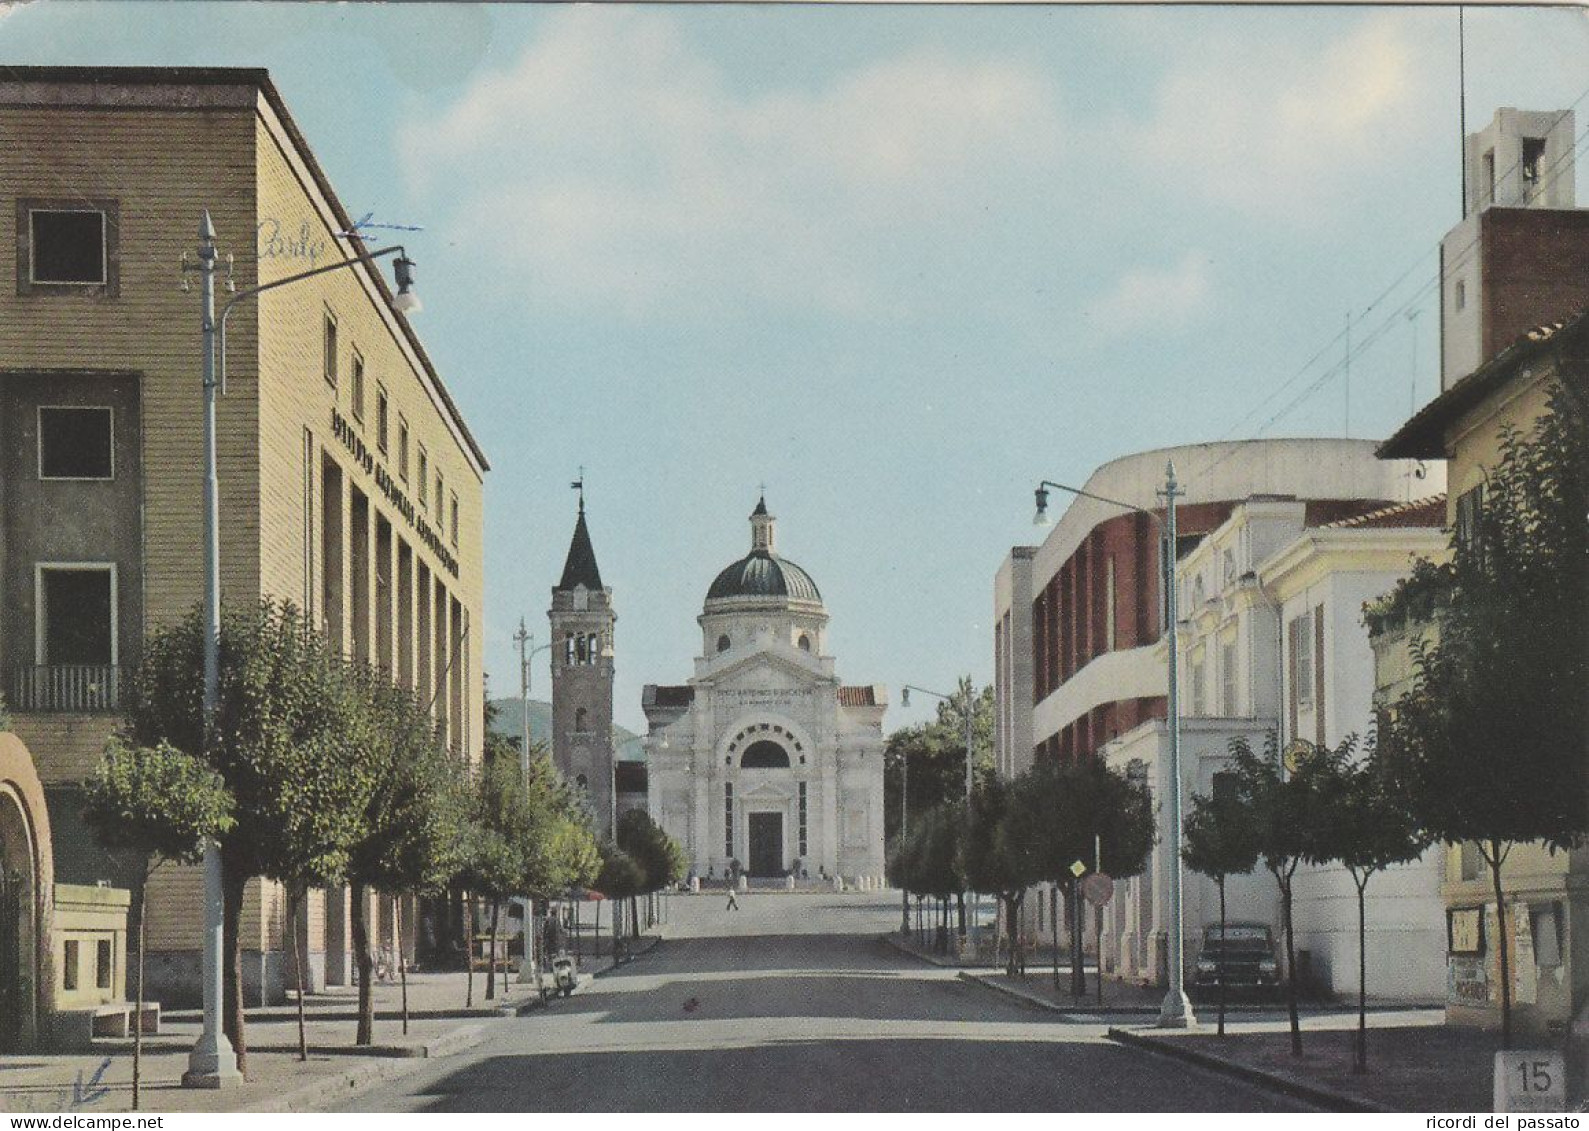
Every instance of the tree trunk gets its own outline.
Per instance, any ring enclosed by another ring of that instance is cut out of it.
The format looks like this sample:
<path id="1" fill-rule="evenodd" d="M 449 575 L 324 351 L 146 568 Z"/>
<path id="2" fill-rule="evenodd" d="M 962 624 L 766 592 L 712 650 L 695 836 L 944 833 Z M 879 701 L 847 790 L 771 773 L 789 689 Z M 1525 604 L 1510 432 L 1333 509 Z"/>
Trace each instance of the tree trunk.
<path id="1" fill-rule="evenodd" d="M 467 896 L 464 906 L 464 921 L 466 964 L 466 1008 L 472 1008 L 474 987 L 474 964 L 473 960 L 474 942 L 474 931 L 475 894 L 471 891 Z"/>
<path id="2" fill-rule="evenodd" d="M 287 917 L 291 939 L 297 995 L 297 1024 L 300 1062 L 308 1062 L 304 995 L 305 991 L 303 967 L 304 955 L 298 928 L 298 915 L 302 908 L 305 890 L 302 886 L 294 884 L 288 887 L 288 913 Z"/>
<path id="3" fill-rule="evenodd" d="M 1216 878 L 1220 907 L 1220 948 L 1217 959 L 1217 976 L 1219 980 L 1217 1016 L 1217 1035 L 1221 1037 L 1225 1036 L 1227 993 L 1225 955 L 1228 940 L 1226 936 L 1227 924 L 1226 889 L 1226 877 L 1221 873 Z"/>
<path id="4" fill-rule="evenodd" d="M 150 875 L 154 869 L 147 869 L 141 887 L 139 906 L 138 937 L 138 962 L 135 995 L 135 1014 L 133 1030 L 132 1111 L 140 1110 L 141 1090 L 141 1063 L 145 968 L 147 907 Z"/>
<path id="5" fill-rule="evenodd" d="M 1359 917 L 1359 1020 L 1354 1070 L 1360 1073 L 1367 1072 L 1366 997 L 1366 908 L 1365 891 L 1370 873 L 1365 872 L 1361 880 L 1357 885 L 1357 897 Z"/>
<path id="6" fill-rule="evenodd" d="M 249 876 L 237 874 L 234 868 L 229 867 L 223 852 L 223 912 L 224 988 L 223 1029 L 233 1045 L 239 1073 L 247 1078 L 247 1057 L 242 980 L 240 922 L 245 889 Z"/>
<path id="7" fill-rule="evenodd" d="M 1292 910 L 1292 898 L 1291 879 L 1288 875 L 1281 885 L 1283 924 L 1286 949 L 1287 973 L 1288 1010 L 1291 1037 L 1291 1052 L 1294 1057 L 1300 1057 L 1304 1054 L 1299 1019 Z"/>
<path id="8" fill-rule="evenodd" d="M 402 915 L 402 896 L 394 898 L 394 919 L 397 935 L 397 955 L 401 984 L 401 998 L 402 1032 L 406 1037 L 409 1033 L 409 1009 L 406 953 L 404 947 L 404 933 Z"/>
<path id="9" fill-rule="evenodd" d="M 355 1040 L 355 1046 L 367 1046 L 373 1044 L 374 1016 L 373 990 L 374 972 L 374 957 L 371 950 L 367 917 L 367 903 L 368 889 L 363 882 L 355 880 L 350 887 L 350 925 L 358 982 L 358 1015 Z"/>
<path id="10" fill-rule="evenodd" d="M 1060 943 L 1059 920 L 1058 887 L 1057 883 L 1051 883 L 1051 925 L 1053 936 L 1053 981 L 1056 994 L 1060 991 L 1061 987 L 1059 968 L 1059 957 Z"/>
<path id="11" fill-rule="evenodd" d="M 1504 859 L 1497 842 L 1491 841 L 1492 852 L 1488 860 L 1492 874 L 1493 887 L 1497 902 L 1497 925 L 1502 1001 L 1502 1049 L 1511 1050 L 1511 991 L 1510 966 L 1506 915 L 1501 870 Z"/>
<path id="12" fill-rule="evenodd" d="M 1078 1001 L 1085 996 L 1086 987 L 1084 966 L 1083 939 L 1084 919 L 1079 892 L 1079 880 L 1073 880 L 1070 885 L 1069 908 L 1071 914 L 1067 916 L 1072 936 L 1071 956 L 1072 968 L 1072 993 Z"/>
<path id="13" fill-rule="evenodd" d="M 491 921 L 487 965 L 487 976 L 485 994 L 485 999 L 489 1001 L 496 999 L 497 951 L 500 901 L 494 898 L 491 903 Z"/>
<path id="14" fill-rule="evenodd" d="M 955 897 L 957 906 L 958 926 L 958 934 L 963 938 L 967 933 L 967 917 L 965 896 L 963 892 L 956 892 Z"/>

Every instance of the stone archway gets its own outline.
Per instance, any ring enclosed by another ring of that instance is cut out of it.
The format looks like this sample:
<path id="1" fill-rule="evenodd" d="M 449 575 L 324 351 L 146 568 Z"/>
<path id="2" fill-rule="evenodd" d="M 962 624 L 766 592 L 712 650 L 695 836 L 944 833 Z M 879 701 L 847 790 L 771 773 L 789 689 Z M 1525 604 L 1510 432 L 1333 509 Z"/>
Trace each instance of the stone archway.
<path id="1" fill-rule="evenodd" d="M 53 982 L 49 932 L 53 886 L 50 832 L 44 794 L 27 747 L 12 733 L 0 733 L 0 1054 L 38 1045 L 52 1001 Z"/>

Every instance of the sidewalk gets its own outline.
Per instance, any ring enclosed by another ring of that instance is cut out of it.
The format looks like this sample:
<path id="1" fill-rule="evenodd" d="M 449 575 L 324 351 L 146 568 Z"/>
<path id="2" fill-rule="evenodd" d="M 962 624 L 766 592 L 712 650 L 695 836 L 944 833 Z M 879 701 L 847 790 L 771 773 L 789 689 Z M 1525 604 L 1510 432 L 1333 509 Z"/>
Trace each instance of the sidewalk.
<path id="1" fill-rule="evenodd" d="M 144 1038 L 142 1108 L 146 1112 L 309 1110 L 348 1097 L 408 1068 L 410 1058 L 451 1056 L 481 1041 L 494 1020 L 540 1007 L 539 997 L 509 976 L 506 996 L 484 1001 L 484 972 L 475 973 L 474 1007 L 465 1009 L 465 973 L 409 975 L 410 1025 L 405 1037 L 399 1019 L 401 987 L 383 983 L 374 987 L 376 1010 L 375 1047 L 355 1048 L 356 989 L 335 987 L 330 993 L 309 996 L 305 1004 L 309 1061 L 298 1061 L 296 1004 L 250 1009 L 245 1015 L 250 1080 L 221 1092 L 182 1088 L 180 1081 L 201 1026 L 199 1015 L 185 1010 L 164 1016 L 161 1033 Z M 104 1041 L 91 1053 L 0 1056 L 0 1112 L 99 1114 L 131 1110 L 132 1041 Z"/>
<path id="2" fill-rule="evenodd" d="M 1492 1062 L 1500 1043 L 1498 1033 L 1442 1024 L 1443 1015 L 1436 1011 L 1369 1014 L 1368 1072 L 1358 1075 L 1352 1069 L 1357 1018 L 1354 1010 L 1304 1016 L 1302 1020 L 1304 1056 L 1292 1057 L 1286 1018 L 1228 1022 L 1226 1037 L 1215 1036 L 1210 1018 L 1195 1031 L 1150 1030 L 1143 1028 L 1110 1029 L 1109 1036 L 1119 1042 L 1203 1064 L 1333 1111 L 1484 1112 L 1491 1110 Z"/>

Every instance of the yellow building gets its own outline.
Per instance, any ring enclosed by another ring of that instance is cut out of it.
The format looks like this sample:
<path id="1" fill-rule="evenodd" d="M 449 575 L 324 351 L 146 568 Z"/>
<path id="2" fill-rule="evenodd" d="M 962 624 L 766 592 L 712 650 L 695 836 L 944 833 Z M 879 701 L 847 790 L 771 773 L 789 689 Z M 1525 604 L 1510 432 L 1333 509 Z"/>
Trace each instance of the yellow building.
<path id="1" fill-rule="evenodd" d="M 0 225 L 0 259 L 15 264 L 14 281 L 0 288 L 0 661 L 16 734 L 27 746 L 50 803 L 56 882 L 89 884 L 118 878 L 78 819 L 78 791 L 119 719 L 119 698 L 144 634 L 191 611 L 203 596 L 200 295 L 181 286 L 207 209 L 238 291 L 361 253 L 352 222 L 263 69 L 8 68 L 0 83 L 0 207 L 16 222 Z M 482 484 L 487 462 L 407 319 L 395 309 L 378 263 L 329 273 L 237 304 L 228 322 L 226 390 L 217 403 L 223 602 L 279 597 L 300 605 L 352 659 L 376 663 L 429 699 L 452 747 L 476 760 L 482 741 Z M 162 869 L 149 892 L 149 973 L 152 992 L 178 1002 L 196 995 L 201 879 L 198 869 Z M 245 986 L 251 1000 L 279 995 L 284 974 L 284 897 L 276 885 L 253 883 L 244 909 Z M 309 944 L 311 981 L 346 982 L 349 963 L 346 894 L 312 895 L 300 928 Z"/>
<path id="2" fill-rule="evenodd" d="M 1589 315 L 1586 311 L 1566 321 L 1536 328 L 1450 387 L 1403 426 L 1380 450 L 1386 458 L 1446 459 L 1450 498 L 1448 521 L 1458 540 L 1469 537 L 1482 504 L 1485 476 L 1501 459 L 1501 437 L 1509 428 L 1524 432 L 1546 411 L 1549 389 L 1559 382 L 1577 389 L 1582 403 L 1589 356 Z M 1561 1034 L 1589 1001 L 1589 846 L 1554 854 L 1537 844 L 1515 847 L 1503 867 L 1515 1023 L 1524 1030 Z M 1496 937 L 1496 911 L 1490 875 L 1474 844 L 1447 852 L 1443 890 L 1448 918 L 1447 1016 L 1454 1022 L 1499 1025 L 1500 965 Z M 1379 683 L 1388 690 L 1407 687 L 1411 676 L 1405 643 L 1419 627 L 1388 625 L 1378 648 Z"/>

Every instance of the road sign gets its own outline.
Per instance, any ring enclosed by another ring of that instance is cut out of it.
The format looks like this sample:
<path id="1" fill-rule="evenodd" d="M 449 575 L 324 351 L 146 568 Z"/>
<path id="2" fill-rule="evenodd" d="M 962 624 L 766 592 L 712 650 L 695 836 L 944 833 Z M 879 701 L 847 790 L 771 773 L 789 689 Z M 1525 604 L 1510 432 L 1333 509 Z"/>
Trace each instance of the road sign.
<path id="1" fill-rule="evenodd" d="M 1077 860 L 1070 866 L 1070 870 L 1073 876 L 1079 879 L 1087 872 L 1087 867 L 1082 861 Z"/>
<path id="2" fill-rule="evenodd" d="M 1114 880 L 1106 873 L 1099 872 L 1089 876 L 1081 882 L 1081 893 L 1086 900 L 1095 906 L 1101 908 L 1109 902 L 1114 892 Z"/>
<path id="3" fill-rule="evenodd" d="M 1494 1054 L 1493 1107 L 1495 1112 L 1565 1112 L 1564 1057 L 1560 1050 L 1515 1050 Z"/>

